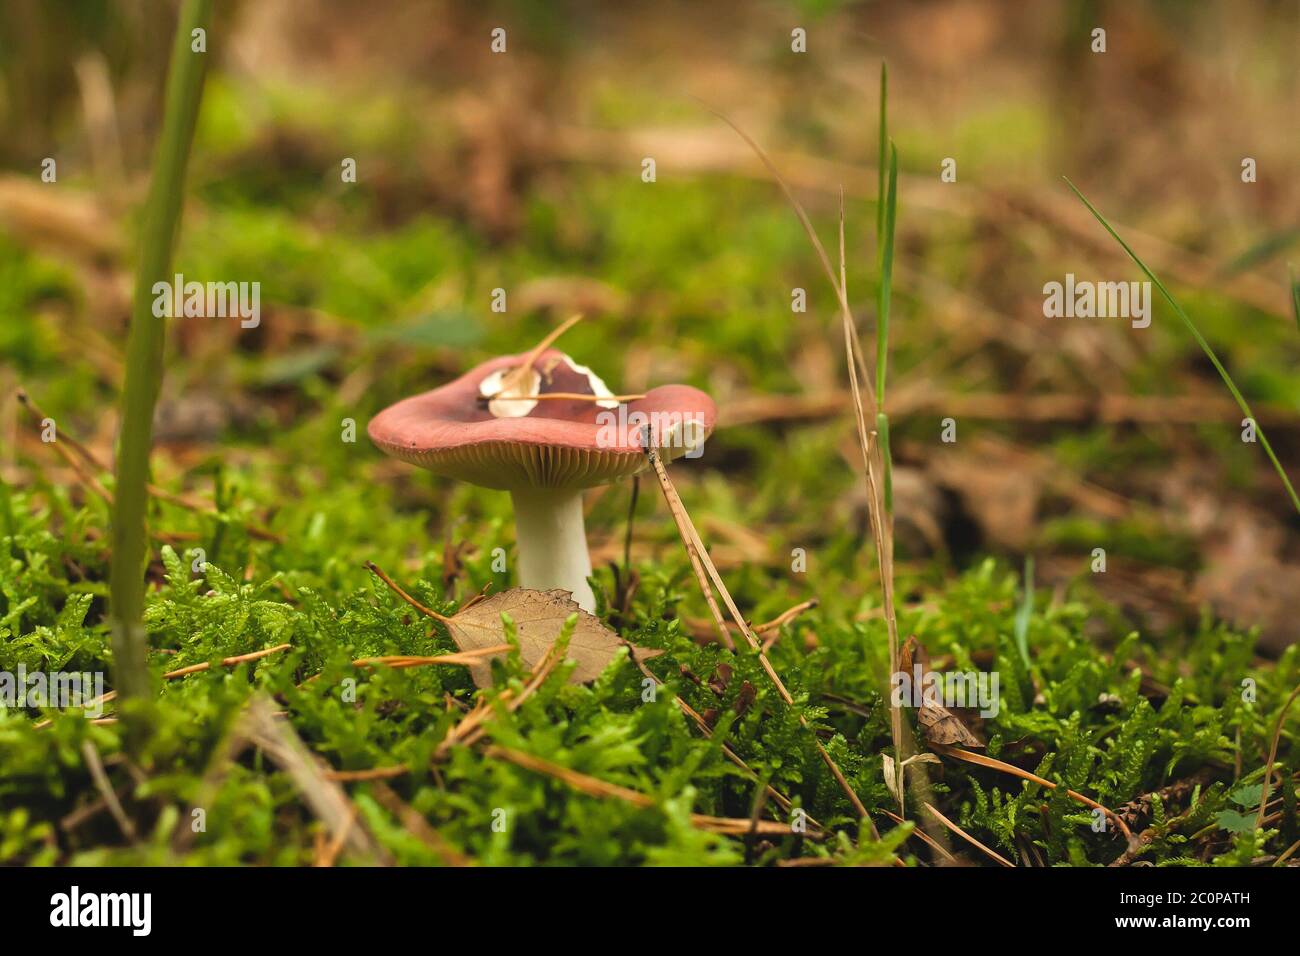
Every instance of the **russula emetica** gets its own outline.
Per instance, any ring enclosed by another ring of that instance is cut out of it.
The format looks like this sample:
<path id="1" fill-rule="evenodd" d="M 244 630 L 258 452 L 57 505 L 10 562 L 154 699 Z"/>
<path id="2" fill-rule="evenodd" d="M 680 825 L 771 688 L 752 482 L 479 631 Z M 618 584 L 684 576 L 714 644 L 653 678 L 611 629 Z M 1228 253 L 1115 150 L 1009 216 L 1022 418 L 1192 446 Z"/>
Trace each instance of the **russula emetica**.
<path id="1" fill-rule="evenodd" d="M 697 453 L 717 420 L 714 402 L 700 390 L 680 385 L 664 385 L 626 402 L 611 394 L 599 377 L 556 349 L 492 359 L 444 386 L 397 402 L 374 417 L 367 428 L 372 440 L 383 452 L 443 476 L 511 493 L 516 521 L 519 584 L 536 590 L 565 589 L 584 610 L 595 611 L 595 599 L 588 580 L 591 572 L 582 505 L 582 490 L 638 473 L 648 465 L 643 444 L 647 437 L 669 459 Z"/>

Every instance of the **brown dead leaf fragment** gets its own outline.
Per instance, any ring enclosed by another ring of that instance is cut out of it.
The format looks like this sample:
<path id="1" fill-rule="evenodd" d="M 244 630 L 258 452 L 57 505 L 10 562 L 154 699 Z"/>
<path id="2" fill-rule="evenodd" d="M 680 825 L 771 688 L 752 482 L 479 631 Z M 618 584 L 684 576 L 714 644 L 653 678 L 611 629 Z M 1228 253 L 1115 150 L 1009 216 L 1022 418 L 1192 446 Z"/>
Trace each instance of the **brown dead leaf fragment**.
<path id="1" fill-rule="evenodd" d="M 942 687 L 942 675 L 930 669 L 928 652 L 914 635 L 908 638 L 900 653 L 900 663 L 901 673 L 905 674 L 920 702 L 917 708 L 919 725 L 928 741 L 937 745 L 982 748 L 986 745 L 969 730 L 958 716 L 938 702 L 925 681 L 926 676 L 933 674 L 935 691 Z M 911 697 L 905 697 L 905 703 L 911 703 Z"/>
<path id="2" fill-rule="evenodd" d="M 979 748 L 986 745 L 971 733 L 955 714 L 940 705 L 932 704 L 924 704 L 917 715 L 924 734 L 931 743 Z"/>
<path id="3" fill-rule="evenodd" d="M 558 638 L 568 617 L 577 613 L 578 619 L 568 647 L 568 658 L 578 663 L 570 677 L 571 683 L 582 683 L 596 678 L 610 662 L 618 650 L 624 646 L 642 662 L 663 652 L 630 644 L 573 601 L 569 592 L 559 589 L 543 592 L 519 587 L 493 595 L 462 610 L 444 621 L 452 638 L 463 653 L 501 644 L 506 639 L 501 614 L 508 614 L 516 626 L 522 661 L 530 668 L 536 667 L 545 657 Z M 478 687 L 490 686 L 492 682 L 489 658 L 484 658 L 469 665 L 470 674 Z"/>

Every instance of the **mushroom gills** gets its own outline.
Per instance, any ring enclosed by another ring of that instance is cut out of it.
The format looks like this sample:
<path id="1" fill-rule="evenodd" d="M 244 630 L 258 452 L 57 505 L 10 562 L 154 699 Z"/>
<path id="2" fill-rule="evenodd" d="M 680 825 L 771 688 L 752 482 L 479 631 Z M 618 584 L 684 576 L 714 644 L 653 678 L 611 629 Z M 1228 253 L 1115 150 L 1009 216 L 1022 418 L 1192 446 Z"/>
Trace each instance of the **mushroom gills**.
<path id="1" fill-rule="evenodd" d="M 511 491 L 516 523 L 519 568 L 518 579 L 522 587 L 543 591 L 558 588 L 571 592 L 573 600 L 587 612 L 595 613 L 595 597 L 588 580 L 592 570 L 586 541 L 581 489 L 519 488 Z"/>

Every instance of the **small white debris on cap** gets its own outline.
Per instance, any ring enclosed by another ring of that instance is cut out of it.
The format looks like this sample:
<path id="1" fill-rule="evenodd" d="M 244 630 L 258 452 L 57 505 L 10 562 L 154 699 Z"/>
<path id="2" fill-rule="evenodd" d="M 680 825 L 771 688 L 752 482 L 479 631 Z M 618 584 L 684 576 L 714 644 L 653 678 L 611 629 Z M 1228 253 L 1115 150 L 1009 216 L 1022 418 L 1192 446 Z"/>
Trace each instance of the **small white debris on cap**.
<path id="1" fill-rule="evenodd" d="M 488 406 L 490 414 L 497 418 L 525 417 L 537 406 L 538 401 L 525 398 L 509 399 L 490 400 Z M 489 399 L 501 392 L 508 374 L 516 373 L 518 369 L 500 369 L 493 372 L 483 379 L 479 386 L 479 395 Z M 530 396 L 539 394 L 542 378 L 536 369 L 529 369 L 529 385 L 521 393 Z"/>

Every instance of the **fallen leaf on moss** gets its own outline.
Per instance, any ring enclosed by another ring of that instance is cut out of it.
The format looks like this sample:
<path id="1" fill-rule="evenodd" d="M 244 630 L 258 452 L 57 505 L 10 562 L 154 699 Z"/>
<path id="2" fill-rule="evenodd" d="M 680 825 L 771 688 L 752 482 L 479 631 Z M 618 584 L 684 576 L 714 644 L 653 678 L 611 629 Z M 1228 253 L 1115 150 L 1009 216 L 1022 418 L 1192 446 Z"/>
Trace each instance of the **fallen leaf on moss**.
<path id="1" fill-rule="evenodd" d="M 558 589 L 544 592 L 520 587 L 493 595 L 462 610 L 445 621 L 452 638 L 462 653 L 498 645 L 506 640 L 501 614 L 508 614 L 515 625 L 522 659 L 527 667 L 535 667 L 543 660 L 559 636 L 569 615 L 577 614 L 577 621 L 568 647 L 567 658 L 578 662 L 569 680 L 573 683 L 582 683 L 598 677 L 622 646 L 642 662 L 663 652 L 644 648 L 626 641 L 571 599 L 570 592 Z M 468 666 L 477 687 L 491 686 L 490 658 L 484 658 Z"/>
<path id="2" fill-rule="evenodd" d="M 923 693 L 922 702 L 918 710 L 918 721 L 925 736 L 930 743 L 940 745 L 982 748 L 986 745 L 971 732 L 957 715 Z M 912 675 L 914 665 L 919 664 L 921 676 L 931 673 L 928 652 L 915 636 L 909 636 L 900 653 L 900 668 L 903 673 Z"/>

